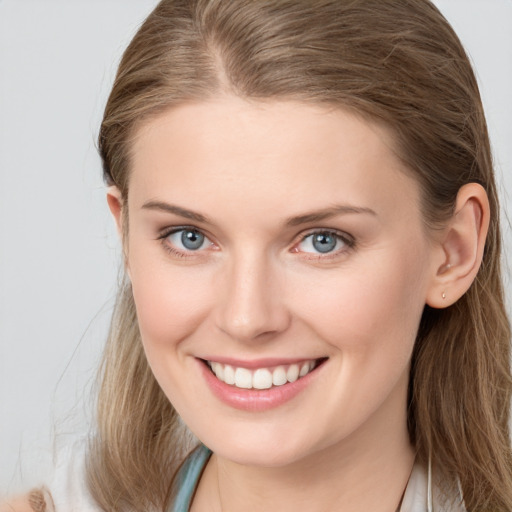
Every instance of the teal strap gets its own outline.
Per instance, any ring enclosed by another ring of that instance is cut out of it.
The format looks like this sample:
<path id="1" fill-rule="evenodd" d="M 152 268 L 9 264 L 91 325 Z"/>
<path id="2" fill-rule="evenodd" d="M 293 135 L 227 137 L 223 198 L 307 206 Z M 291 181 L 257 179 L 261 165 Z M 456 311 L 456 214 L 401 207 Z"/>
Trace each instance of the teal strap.
<path id="1" fill-rule="evenodd" d="M 188 512 L 201 475 L 212 453 L 208 448 L 201 444 L 189 455 L 183 464 L 176 477 L 175 482 L 177 489 L 175 500 L 171 505 L 169 512 Z"/>

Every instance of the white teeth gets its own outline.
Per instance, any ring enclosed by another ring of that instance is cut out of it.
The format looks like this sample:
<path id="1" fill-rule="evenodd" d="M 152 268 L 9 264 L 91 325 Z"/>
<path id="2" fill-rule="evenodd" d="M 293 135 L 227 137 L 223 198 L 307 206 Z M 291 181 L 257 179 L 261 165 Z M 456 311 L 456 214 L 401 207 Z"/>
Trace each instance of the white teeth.
<path id="1" fill-rule="evenodd" d="M 287 371 L 287 379 L 289 382 L 293 382 L 297 380 L 299 377 L 299 367 L 297 364 L 294 364 L 290 365 Z"/>
<path id="2" fill-rule="evenodd" d="M 305 363 L 300 367 L 299 377 L 302 377 L 306 375 L 310 371 L 311 367 L 309 363 Z"/>
<path id="3" fill-rule="evenodd" d="M 220 380 L 224 380 L 224 366 L 217 362 L 213 362 L 211 365 L 212 369 L 215 374 Z"/>
<path id="4" fill-rule="evenodd" d="M 287 381 L 286 373 L 286 369 L 282 366 L 280 366 L 276 368 L 275 367 L 274 371 L 272 375 L 272 379 L 273 385 L 277 386 L 284 385 Z"/>
<path id="5" fill-rule="evenodd" d="M 224 368 L 224 380 L 223 380 L 226 384 L 233 385 L 235 384 L 235 371 L 232 366 L 226 365 Z M 219 377 L 220 381 L 221 380 L 223 378 Z"/>
<path id="6" fill-rule="evenodd" d="M 253 377 L 252 386 L 256 389 L 267 389 L 271 387 L 273 383 L 273 377 L 271 372 L 267 369 L 259 369 L 255 371 Z"/>
<path id="7" fill-rule="evenodd" d="M 247 389 L 252 389 L 252 376 L 251 371 L 245 368 L 237 368 L 235 371 L 235 386 L 240 388 Z"/>
<path id="8" fill-rule="evenodd" d="M 242 367 L 235 367 L 217 362 L 209 362 L 210 368 L 219 380 L 229 385 L 233 385 L 242 389 L 257 389 L 262 390 L 271 388 L 273 386 L 281 386 L 289 382 L 292 383 L 305 376 L 315 368 L 315 362 L 312 360 L 303 363 L 286 366 L 281 365 L 274 368 L 260 368 L 253 371 Z"/>

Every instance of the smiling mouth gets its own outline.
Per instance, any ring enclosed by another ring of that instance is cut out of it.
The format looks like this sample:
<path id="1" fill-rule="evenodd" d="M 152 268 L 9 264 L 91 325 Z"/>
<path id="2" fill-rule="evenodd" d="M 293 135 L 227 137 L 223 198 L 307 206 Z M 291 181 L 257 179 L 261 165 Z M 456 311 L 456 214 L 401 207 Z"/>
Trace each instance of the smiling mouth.
<path id="1" fill-rule="evenodd" d="M 301 379 L 319 367 L 328 358 L 319 358 L 295 363 L 266 368 L 258 368 L 253 370 L 246 368 L 234 366 L 213 361 L 204 361 L 207 366 L 217 379 L 226 384 L 242 389 L 250 389 L 263 390 L 281 386 Z"/>

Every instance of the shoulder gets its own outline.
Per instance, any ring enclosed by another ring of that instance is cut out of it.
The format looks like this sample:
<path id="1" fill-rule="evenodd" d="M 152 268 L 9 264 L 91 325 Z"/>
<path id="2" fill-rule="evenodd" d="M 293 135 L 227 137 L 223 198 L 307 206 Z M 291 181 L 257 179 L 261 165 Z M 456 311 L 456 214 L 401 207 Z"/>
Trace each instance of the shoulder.
<path id="1" fill-rule="evenodd" d="M 8 500 L 10 501 L 0 503 L 0 512 L 35 512 L 30 503 L 30 499 L 28 495 L 22 496 L 14 499 Z"/>
<path id="2" fill-rule="evenodd" d="M 34 489 L 26 495 L 20 496 L 0 503 L 0 512 L 53 512 L 54 510 L 52 498 L 45 487 Z"/>
<path id="3" fill-rule="evenodd" d="M 62 447 L 57 452 L 53 473 L 43 487 L 32 490 L 28 494 L 4 501 L 0 500 L 0 512 L 100 512 L 100 508 L 95 503 L 86 484 L 85 457 L 86 452 L 85 448 L 86 444 L 83 438 Z"/>
<path id="4" fill-rule="evenodd" d="M 54 510 L 58 512 L 101 512 L 101 509 L 96 502 L 87 483 L 87 462 L 88 442 L 87 438 L 80 438 L 57 451 L 56 461 L 53 475 L 48 486 Z"/>

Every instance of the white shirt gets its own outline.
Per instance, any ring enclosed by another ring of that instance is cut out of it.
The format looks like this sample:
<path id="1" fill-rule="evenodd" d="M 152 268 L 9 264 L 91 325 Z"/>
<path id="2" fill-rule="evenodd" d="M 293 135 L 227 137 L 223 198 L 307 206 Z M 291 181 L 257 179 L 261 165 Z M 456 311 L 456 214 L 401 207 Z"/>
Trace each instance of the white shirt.
<path id="1" fill-rule="evenodd" d="M 85 469 L 85 442 L 80 442 L 64 450 L 58 460 L 52 481 L 48 488 L 52 499 L 48 504 L 49 512 L 104 512 L 95 502 L 86 486 Z M 444 504 L 439 491 L 433 487 L 430 471 L 416 462 L 413 468 L 401 505 L 400 512 L 466 512 L 459 490 L 452 503 Z M 203 456 L 202 462 L 191 468 L 184 478 L 197 482 L 203 466 L 207 458 Z M 53 502 L 54 508 L 52 511 L 51 502 Z M 185 509 L 179 512 L 187 512 Z"/>

